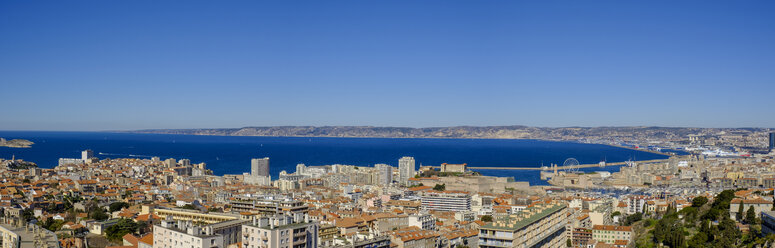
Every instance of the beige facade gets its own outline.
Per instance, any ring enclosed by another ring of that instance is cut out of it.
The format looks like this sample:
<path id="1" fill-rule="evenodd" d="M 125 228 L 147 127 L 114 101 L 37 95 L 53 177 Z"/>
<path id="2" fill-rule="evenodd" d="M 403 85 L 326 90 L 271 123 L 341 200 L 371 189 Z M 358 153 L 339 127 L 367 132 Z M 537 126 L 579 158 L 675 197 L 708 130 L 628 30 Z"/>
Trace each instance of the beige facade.
<path id="1" fill-rule="evenodd" d="M 491 223 L 480 227 L 479 238 L 479 247 L 484 248 L 509 247 L 565 247 L 567 238 L 565 230 L 567 213 L 567 206 L 557 203 L 543 203 L 537 204 L 518 213 L 509 215 L 498 219 Z"/>
<path id="2" fill-rule="evenodd" d="M 223 236 L 214 234 L 211 228 L 193 225 L 191 222 L 181 221 L 162 221 L 161 225 L 155 225 L 153 229 L 154 240 L 153 245 L 154 248 L 225 248 L 223 238 Z"/>
<path id="3" fill-rule="evenodd" d="M 443 163 L 442 162 L 440 171 L 443 172 L 448 172 L 459 173 L 466 172 L 467 170 L 467 165 L 466 163 L 460 164 L 451 164 Z"/>
<path id="4" fill-rule="evenodd" d="M 592 229 L 592 239 L 609 244 L 614 244 L 615 242 L 624 240 L 628 243 L 632 242 L 632 237 L 631 233 L 632 229 L 630 226 L 624 226 L 602 225 L 595 225 Z"/>
<path id="5" fill-rule="evenodd" d="M 239 219 L 241 217 L 238 215 L 222 214 L 207 214 L 197 211 L 182 209 L 152 209 L 153 213 L 164 219 L 171 216 L 175 220 L 180 220 L 196 222 L 201 222 L 205 223 L 210 224 L 218 223 L 231 220 Z"/>
<path id="6" fill-rule="evenodd" d="M 286 217 L 281 217 L 277 218 L 263 218 L 257 219 L 251 224 L 242 226 L 242 248 L 318 248 L 318 226 L 316 222 L 309 222 L 293 223 L 291 219 Z"/>

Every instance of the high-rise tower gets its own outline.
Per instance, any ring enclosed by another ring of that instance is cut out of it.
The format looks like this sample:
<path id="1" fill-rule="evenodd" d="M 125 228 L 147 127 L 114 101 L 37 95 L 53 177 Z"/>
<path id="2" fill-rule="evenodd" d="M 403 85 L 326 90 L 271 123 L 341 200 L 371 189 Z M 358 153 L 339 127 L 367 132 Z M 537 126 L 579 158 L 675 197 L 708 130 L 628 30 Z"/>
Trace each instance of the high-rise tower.
<path id="1" fill-rule="evenodd" d="M 769 151 L 773 151 L 771 150 L 775 149 L 775 132 L 771 132 L 770 134 L 769 132 Z"/>
<path id="2" fill-rule="evenodd" d="M 251 160 L 251 175 L 254 176 L 263 176 L 268 177 L 269 175 L 269 159 L 270 158 L 267 157 L 263 158 L 255 158 Z"/>
<path id="3" fill-rule="evenodd" d="M 92 158 L 93 156 L 94 158 L 94 152 L 92 150 L 88 149 L 83 151 L 82 152 L 82 159 L 85 163 L 86 162 Z"/>
<path id="4" fill-rule="evenodd" d="M 409 178 L 413 177 L 415 173 L 415 159 L 412 157 L 403 157 L 399 159 L 399 183 L 402 185 L 408 186 L 409 184 Z"/>
<path id="5" fill-rule="evenodd" d="M 392 183 L 393 177 L 392 179 L 393 168 L 392 166 L 385 164 L 376 164 L 375 166 L 377 171 L 379 180 L 378 179 L 378 184 L 381 185 L 388 185 Z"/>

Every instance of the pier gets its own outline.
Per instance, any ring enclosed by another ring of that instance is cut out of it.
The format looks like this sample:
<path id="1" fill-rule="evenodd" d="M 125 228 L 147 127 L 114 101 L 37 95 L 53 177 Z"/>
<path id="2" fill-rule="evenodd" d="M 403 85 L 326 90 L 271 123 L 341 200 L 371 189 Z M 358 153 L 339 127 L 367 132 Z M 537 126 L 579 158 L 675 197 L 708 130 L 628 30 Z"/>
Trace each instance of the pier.
<path id="1" fill-rule="evenodd" d="M 544 171 L 553 170 L 553 167 L 534 167 L 512 166 L 505 166 L 503 167 L 467 167 L 468 170 L 521 170 Z M 576 169 L 587 168 L 602 168 L 610 166 L 617 166 L 626 165 L 628 162 L 614 162 L 612 163 L 606 163 L 603 165 L 599 164 L 583 164 L 571 166 L 557 166 L 556 169 L 561 171 L 562 170 Z M 643 164 L 658 163 L 667 162 L 669 159 L 654 159 L 656 160 L 629 161 L 629 162 L 639 164 Z M 433 166 L 434 170 L 440 168 L 440 166 Z"/>

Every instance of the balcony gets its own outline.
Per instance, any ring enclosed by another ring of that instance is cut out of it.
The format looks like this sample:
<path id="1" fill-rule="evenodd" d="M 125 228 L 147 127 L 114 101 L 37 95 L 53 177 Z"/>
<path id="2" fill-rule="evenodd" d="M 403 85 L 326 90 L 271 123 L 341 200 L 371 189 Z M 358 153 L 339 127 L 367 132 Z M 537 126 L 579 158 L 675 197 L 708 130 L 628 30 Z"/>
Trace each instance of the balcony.
<path id="1" fill-rule="evenodd" d="M 292 243 L 295 247 L 295 245 L 306 244 L 306 239 L 299 239 L 292 242 Z"/>
<path id="2" fill-rule="evenodd" d="M 491 240 L 486 241 L 482 240 L 479 240 L 479 245 L 482 246 L 487 246 L 506 247 L 511 247 L 512 243 L 510 242 L 495 241 Z"/>

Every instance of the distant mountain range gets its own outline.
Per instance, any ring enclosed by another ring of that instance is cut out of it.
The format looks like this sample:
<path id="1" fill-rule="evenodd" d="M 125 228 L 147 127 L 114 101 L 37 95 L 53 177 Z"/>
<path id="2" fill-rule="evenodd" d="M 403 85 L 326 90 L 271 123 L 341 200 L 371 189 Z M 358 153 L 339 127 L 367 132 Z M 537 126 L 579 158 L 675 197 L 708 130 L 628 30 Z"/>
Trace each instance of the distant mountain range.
<path id="1" fill-rule="evenodd" d="M 564 127 L 556 128 L 534 127 L 516 125 L 514 126 L 486 126 L 480 127 L 472 126 L 436 127 L 421 128 L 399 127 L 349 126 L 283 126 L 206 129 L 152 129 L 132 131 L 138 133 L 238 136 L 279 136 L 302 137 L 369 137 L 392 138 L 476 138 L 499 139 L 535 139 L 558 140 L 599 139 L 624 138 L 637 139 L 647 137 L 665 140 L 679 140 L 691 135 L 731 134 L 748 135 L 765 132 L 772 129 L 760 128 L 705 128 L 661 127 Z"/>

